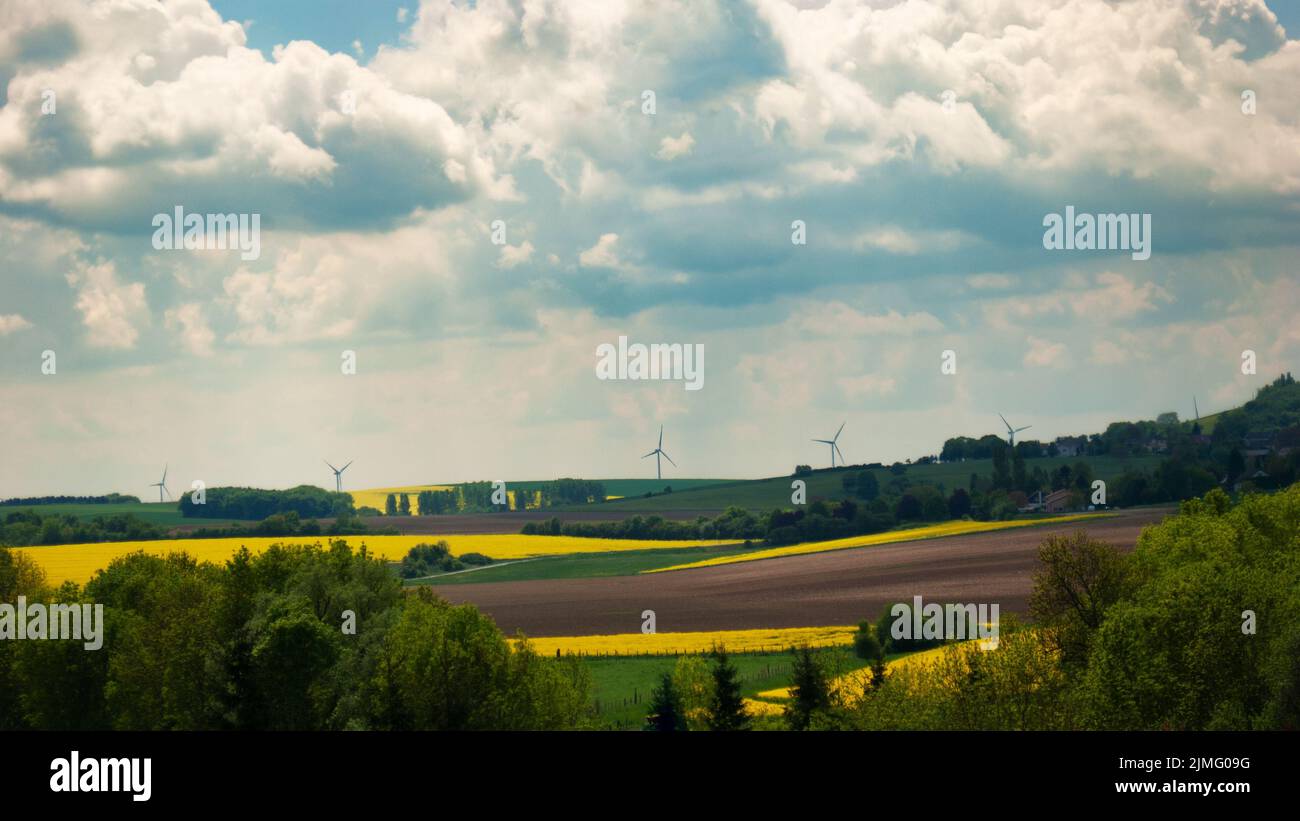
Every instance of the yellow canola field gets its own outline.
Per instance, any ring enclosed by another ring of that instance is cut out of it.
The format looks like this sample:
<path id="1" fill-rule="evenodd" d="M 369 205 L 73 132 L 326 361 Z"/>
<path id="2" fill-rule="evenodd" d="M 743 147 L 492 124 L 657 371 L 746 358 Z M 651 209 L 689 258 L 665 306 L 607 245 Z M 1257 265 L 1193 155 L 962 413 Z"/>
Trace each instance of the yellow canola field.
<path id="1" fill-rule="evenodd" d="M 853 626 L 831 626 L 723 631 L 671 632 L 646 634 L 640 633 L 567 637 L 550 637 L 530 638 L 529 642 L 539 654 L 554 656 L 558 650 L 562 654 L 609 655 L 664 654 L 688 654 L 710 652 L 715 645 L 723 645 L 728 652 L 744 652 L 768 650 L 778 651 L 806 644 L 815 647 L 850 644 L 857 628 Z"/>
<path id="2" fill-rule="evenodd" d="M 387 560 L 398 561 L 416 544 L 447 541 L 454 556 L 476 551 L 497 560 L 532 558 L 543 556 L 734 544 L 734 541 L 659 541 L 509 534 L 413 535 L 357 535 L 340 537 L 355 549 L 365 544 L 371 554 Z M 26 554 L 46 571 L 48 582 L 57 585 L 68 579 L 82 585 L 114 559 L 139 551 L 160 556 L 175 552 L 184 552 L 201 561 L 224 563 L 243 545 L 256 554 L 273 544 L 317 544 L 328 548 L 329 537 L 286 537 L 242 537 L 207 539 L 183 539 L 77 544 L 42 547 L 12 548 Z"/>
<path id="3" fill-rule="evenodd" d="M 387 495 L 392 494 L 400 494 L 404 493 L 411 496 L 410 502 L 414 511 L 416 507 L 416 496 L 423 491 L 442 491 L 454 489 L 454 485 L 422 485 L 420 486 L 410 486 L 383 488 L 376 488 L 354 491 L 346 491 L 352 496 L 355 508 L 366 506 L 372 507 L 380 511 L 384 511 Z"/>
<path id="4" fill-rule="evenodd" d="M 831 691 L 836 692 L 847 691 L 853 701 L 858 698 L 872 679 L 871 667 L 865 667 L 836 678 L 831 684 Z M 947 647 L 941 646 L 911 654 L 887 663 L 887 667 L 892 670 L 907 666 L 933 664 Z M 786 700 L 792 697 L 792 689 L 787 687 L 759 692 L 756 697 L 760 699 Z"/>
<path id="5" fill-rule="evenodd" d="M 956 521 L 928 526 L 818 542 L 811 542 L 782 547 L 764 549 L 731 556 L 727 556 L 642 571 L 642 573 L 656 573 L 713 566 L 845 549 L 866 547 L 901 542 L 922 540 L 1048 524 L 1056 524 L 1086 519 L 1107 518 L 1114 514 L 1075 514 L 1042 519 L 991 522 L 971 521 Z"/>
<path id="6" fill-rule="evenodd" d="M 382 512 L 386 510 L 386 501 L 389 494 L 397 495 L 400 505 L 400 495 L 404 494 L 410 497 L 409 501 L 413 515 L 418 513 L 418 494 L 423 491 L 439 491 L 456 490 L 456 485 L 425 485 L 384 488 L 375 488 L 349 492 L 353 499 L 354 507 L 358 509 L 366 505 Z M 537 490 L 523 491 L 527 494 L 526 503 L 531 508 L 538 505 Z M 510 510 L 514 510 L 518 491 L 507 489 Z"/>

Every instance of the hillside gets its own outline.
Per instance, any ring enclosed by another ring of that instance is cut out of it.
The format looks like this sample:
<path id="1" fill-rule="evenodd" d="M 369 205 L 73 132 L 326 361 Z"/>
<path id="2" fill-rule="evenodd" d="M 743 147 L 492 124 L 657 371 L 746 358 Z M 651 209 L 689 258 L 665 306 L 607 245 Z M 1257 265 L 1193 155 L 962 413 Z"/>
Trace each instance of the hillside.
<path id="1" fill-rule="evenodd" d="M 743 480 L 644 498 L 617 499 L 598 505 L 562 507 L 558 510 L 595 510 L 613 512 L 646 513 L 667 510 L 721 510 L 733 505 L 757 511 L 791 506 L 791 483 L 796 477 L 790 475 L 756 480 Z M 969 460 L 960 462 L 908 466 L 904 476 L 912 482 L 941 485 L 948 491 L 968 486 L 971 473 L 986 477 L 993 472 L 992 460 Z M 1040 467 L 1048 472 L 1083 461 L 1089 463 L 1096 478 L 1111 481 L 1127 469 L 1151 470 L 1160 462 L 1160 457 L 1152 456 L 1119 457 L 1102 456 L 1081 458 L 1050 457 L 1028 460 L 1029 468 Z M 842 468 L 818 470 L 803 478 L 807 483 L 808 500 L 847 498 L 843 485 L 845 476 L 865 470 L 860 465 Z M 893 477 L 888 468 L 870 469 L 882 487 Z"/>

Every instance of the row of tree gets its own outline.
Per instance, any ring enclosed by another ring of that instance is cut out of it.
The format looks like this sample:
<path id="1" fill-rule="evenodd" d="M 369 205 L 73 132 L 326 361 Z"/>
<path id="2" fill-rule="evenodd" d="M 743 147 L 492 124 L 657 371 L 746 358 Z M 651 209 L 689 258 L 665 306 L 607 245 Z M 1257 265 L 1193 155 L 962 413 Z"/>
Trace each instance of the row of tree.
<path id="1" fill-rule="evenodd" d="M 139 497 L 115 493 L 96 496 L 50 496 L 0 499 L 0 506 L 18 506 L 27 507 L 57 504 L 122 504 L 126 503 L 141 504 Z"/>
<path id="2" fill-rule="evenodd" d="M 202 498 L 195 493 L 183 493 L 179 502 L 179 509 L 184 517 L 228 519 L 261 520 L 273 515 L 293 512 L 304 519 L 333 517 L 350 515 L 353 511 L 352 497 L 346 493 L 330 492 L 312 485 L 301 485 L 287 490 L 273 490 L 243 487 L 215 487 L 205 489 Z"/>

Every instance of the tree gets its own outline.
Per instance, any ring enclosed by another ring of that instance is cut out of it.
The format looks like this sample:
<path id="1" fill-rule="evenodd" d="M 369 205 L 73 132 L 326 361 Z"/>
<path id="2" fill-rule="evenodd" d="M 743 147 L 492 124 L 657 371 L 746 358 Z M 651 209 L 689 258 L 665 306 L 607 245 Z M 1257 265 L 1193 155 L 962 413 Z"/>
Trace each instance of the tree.
<path id="1" fill-rule="evenodd" d="M 826 711 L 830 706 L 829 684 L 824 670 L 815 654 L 806 645 L 794 650 L 794 661 L 792 671 L 792 697 L 784 715 L 791 729 L 796 730 L 807 730 L 815 713 Z"/>
<path id="2" fill-rule="evenodd" d="M 993 483 L 994 488 L 1011 489 L 1011 476 L 1008 462 L 1006 445 L 999 441 L 992 449 L 993 468 L 994 472 Z"/>
<path id="3" fill-rule="evenodd" d="M 859 659 L 871 660 L 884 656 L 882 645 L 877 636 L 875 625 L 865 620 L 859 623 L 857 632 L 853 636 L 854 653 Z"/>
<path id="4" fill-rule="evenodd" d="M 688 729 L 682 701 L 674 685 L 672 673 L 666 672 L 662 674 L 659 686 L 652 690 L 650 707 L 647 717 L 645 730 L 662 731 L 684 731 Z"/>
<path id="5" fill-rule="evenodd" d="M 1108 608 L 1118 601 L 1123 591 L 1126 575 L 1124 558 L 1114 546 L 1091 538 L 1083 531 L 1068 536 L 1052 535 L 1041 543 L 1037 554 L 1042 566 L 1036 573 L 1030 599 L 1030 611 L 1037 622 L 1047 630 L 1050 639 L 1061 653 L 1063 664 L 1085 664 L 1091 636 L 1100 626 Z"/>
<path id="6" fill-rule="evenodd" d="M 707 718 L 707 724 L 710 730 L 725 731 L 750 730 L 751 718 L 745 709 L 738 678 L 738 671 L 729 660 L 724 647 L 719 646 L 714 649 L 715 664 L 712 671 L 713 691 Z"/>
<path id="7" fill-rule="evenodd" d="M 922 514 L 922 509 L 920 501 L 910 492 L 901 495 L 895 511 L 895 516 L 899 521 L 916 520 L 921 518 Z"/>
<path id="8" fill-rule="evenodd" d="M 949 516 L 954 519 L 960 519 L 970 515 L 972 506 L 970 494 L 964 488 L 957 488 L 949 498 L 947 503 L 948 505 Z"/>
<path id="9" fill-rule="evenodd" d="M 869 471 L 862 471 L 857 474 L 856 485 L 856 495 L 861 499 L 867 501 L 871 501 L 877 498 L 879 494 L 879 484 L 873 472 Z"/>
<path id="10" fill-rule="evenodd" d="M 385 515 L 390 516 L 395 516 L 397 513 L 397 507 L 396 496 L 390 492 L 386 497 L 385 508 Z"/>
<path id="11" fill-rule="evenodd" d="M 399 505 L 398 507 L 400 515 L 407 516 L 411 515 L 411 508 L 409 495 L 403 492 L 399 497 Z"/>

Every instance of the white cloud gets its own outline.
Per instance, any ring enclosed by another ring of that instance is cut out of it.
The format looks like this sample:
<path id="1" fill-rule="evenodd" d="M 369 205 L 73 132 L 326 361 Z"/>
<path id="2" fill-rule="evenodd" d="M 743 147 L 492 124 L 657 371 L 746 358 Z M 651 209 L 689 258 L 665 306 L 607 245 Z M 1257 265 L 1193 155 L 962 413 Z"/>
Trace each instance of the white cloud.
<path id="1" fill-rule="evenodd" d="M 865 314 L 839 301 L 822 305 L 814 304 L 803 305 L 792 318 L 792 324 L 804 333 L 817 335 L 852 336 L 893 335 L 909 336 L 917 334 L 937 332 L 943 329 L 943 324 L 932 314 L 922 311 L 905 315 L 893 309 L 881 314 L 873 315 Z"/>
<path id="2" fill-rule="evenodd" d="M 660 160 L 670 161 L 680 157 L 689 155 L 692 151 L 695 141 L 692 135 L 687 131 L 678 137 L 665 136 L 660 142 L 660 147 L 656 155 Z"/>
<path id="3" fill-rule="evenodd" d="M 517 246 L 505 245 L 501 247 L 498 260 L 498 266 L 507 269 L 513 268 L 528 261 L 531 257 L 535 249 L 530 241 L 526 240 Z"/>
<path id="4" fill-rule="evenodd" d="M 189 303 L 167 310 L 164 315 L 165 327 L 177 331 L 185 349 L 192 354 L 199 356 L 211 356 L 215 336 L 206 319 L 201 305 L 197 303 Z"/>
<path id="5" fill-rule="evenodd" d="M 580 264 L 585 267 L 601 267 L 617 269 L 622 266 L 617 250 L 619 235 L 615 233 L 607 233 L 600 236 L 596 244 L 580 253 L 579 258 Z"/>
<path id="6" fill-rule="evenodd" d="M 1063 365 L 1067 347 L 1062 343 L 1055 342 L 1030 336 L 1027 340 L 1029 347 L 1023 359 L 1025 365 L 1039 367 L 1054 367 Z"/>
<path id="7" fill-rule="evenodd" d="M 32 323 L 19 314 L 7 314 L 5 315 L 0 315 L 0 336 L 4 336 L 31 327 Z"/>
<path id="8" fill-rule="evenodd" d="M 145 286 L 141 283 L 119 283 L 114 263 L 102 262 L 86 266 L 67 276 L 68 283 L 79 289 L 76 304 L 87 332 L 86 341 L 90 346 L 114 349 L 129 349 L 134 347 L 139 335 L 139 326 L 148 325 L 149 317 L 145 297 Z"/>

